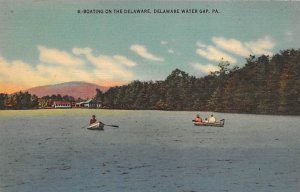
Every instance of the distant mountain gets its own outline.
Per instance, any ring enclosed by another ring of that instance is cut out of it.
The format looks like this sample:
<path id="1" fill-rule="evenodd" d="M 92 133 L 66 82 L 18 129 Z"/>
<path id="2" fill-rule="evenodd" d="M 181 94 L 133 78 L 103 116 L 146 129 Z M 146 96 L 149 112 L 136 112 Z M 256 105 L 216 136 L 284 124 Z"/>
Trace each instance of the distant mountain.
<path id="1" fill-rule="evenodd" d="M 72 96 L 76 98 L 93 98 L 96 94 L 96 89 L 99 89 L 104 92 L 109 88 L 90 83 L 77 81 L 73 81 L 75 82 L 69 82 L 51 85 L 40 86 L 31 88 L 27 90 L 30 94 L 34 94 L 39 97 L 42 97 L 48 95 L 59 94 L 63 96 L 66 95 Z"/>

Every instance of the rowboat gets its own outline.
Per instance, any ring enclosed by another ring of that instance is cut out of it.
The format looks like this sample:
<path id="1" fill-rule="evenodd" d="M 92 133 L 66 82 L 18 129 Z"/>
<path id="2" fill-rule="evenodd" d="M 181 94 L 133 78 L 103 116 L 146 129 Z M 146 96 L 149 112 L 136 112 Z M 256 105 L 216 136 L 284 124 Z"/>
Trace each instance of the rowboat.
<path id="1" fill-rule="evenodd" d="M 225 123 L 225 119 L 221 119 L 220 121 L 214 123 L 210 123 L 198 122 L 194 122 L 194 125 L 197 126 L 210 126 L 219 127 L 223 127 Z"/>
<path id="2" fill-rule="evenodd" d="M 94 123 L 88 126 L 87 129 L 92 130 L 104 130 L 104 124 L 101 122 L 98 122 Z"/>

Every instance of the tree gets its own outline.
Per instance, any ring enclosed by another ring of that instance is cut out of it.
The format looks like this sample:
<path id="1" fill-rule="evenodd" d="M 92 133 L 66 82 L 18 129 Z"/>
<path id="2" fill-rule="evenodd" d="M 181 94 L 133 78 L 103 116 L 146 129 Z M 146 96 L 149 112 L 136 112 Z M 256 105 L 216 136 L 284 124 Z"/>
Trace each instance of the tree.
<path id="1" fill-rule="evenodd" d="M 96 99 L 98 101 L 103 101 L 103 92 L 99 89 L 97 87 L 96 92 L 95 100 Z"/>
<path id="2" fill-rule="evenodd" d="M 7 100 L 8 96 L 7 94 L 1 93 L 0 94 L 0 109 L 4 109 L 5 105 L 5 101 Z"/>

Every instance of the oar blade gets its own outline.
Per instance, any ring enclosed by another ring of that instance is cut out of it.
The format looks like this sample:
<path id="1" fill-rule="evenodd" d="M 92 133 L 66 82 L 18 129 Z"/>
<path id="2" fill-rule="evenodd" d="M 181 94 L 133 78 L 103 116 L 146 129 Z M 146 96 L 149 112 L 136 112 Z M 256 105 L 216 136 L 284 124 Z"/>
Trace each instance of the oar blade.
<path id="1" fill-rule="evenodd" d="M 109 126 L 118 128 L 120 126 L 116 125 L 106 125 L 105 123 L 105 126 Z"/>

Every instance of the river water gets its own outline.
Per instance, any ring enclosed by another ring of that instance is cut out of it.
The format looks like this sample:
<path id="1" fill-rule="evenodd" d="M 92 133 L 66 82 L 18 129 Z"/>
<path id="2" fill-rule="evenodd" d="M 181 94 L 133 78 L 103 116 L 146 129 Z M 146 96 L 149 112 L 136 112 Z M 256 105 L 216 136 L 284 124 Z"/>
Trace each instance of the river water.
<path id="1" fill-rule="evenodd" d="M 48 110 L 0 111 L 0 192 L 64 191 L 71 192 L 77 191 L 146 192 L 164 191 L 169 192 L 242 192 L 262 191 L 267 192 L 295 192 L 300 191 L 300 116 L 277 116 L 213 113 L 218 119 L 225 118 L 225 127 L 195 127 L 191 121 L 195 116 L 197 112 L 142 111 L 69 109 L 64 110 L 56 109 Z M 119 128 L 105 127 L 105 131 L 90 131 L 83 128 L 88 122 L 92 114 L 105 123 L 119 125 Z M 206 117 L 212 114 L 207 112 L 199 112 L 202 117 Z"/>

